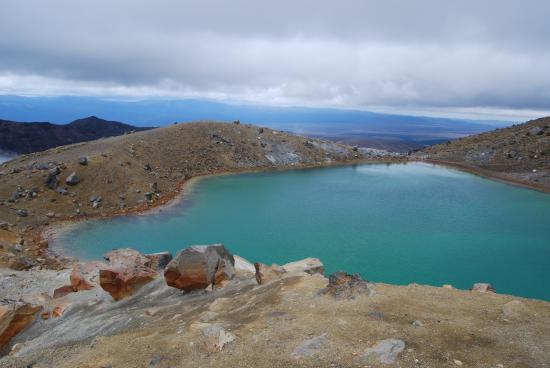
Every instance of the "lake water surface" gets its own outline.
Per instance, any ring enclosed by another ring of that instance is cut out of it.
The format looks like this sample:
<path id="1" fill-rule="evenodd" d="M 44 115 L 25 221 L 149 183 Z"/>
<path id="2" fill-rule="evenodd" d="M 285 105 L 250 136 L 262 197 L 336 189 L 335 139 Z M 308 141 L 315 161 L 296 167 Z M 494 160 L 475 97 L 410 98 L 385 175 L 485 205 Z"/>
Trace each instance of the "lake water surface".
<path id="1" fill-rule="evenodd" d="M 550 195 L 499 183 L 454 170 L 422 163 L 402 164 L 370 164 L 329 168 L 220 176 L 201 179 L 186 195 L 181 203 L 154 214 L 93 221 L 72 226 L 58 235 L 54 246 L 82 259 L 98 259 L 111 248 L 132 247 L 144 252 L 175 251 L 193 244 L 223 243 L 234 253 L 253 261 L 281 264 L 307 257 L 320 257 L 328 272 L 339 270 L 359 272 L 368 280 L 399 284 L 417 283 L 434 285 L 451 284 L 459 288 L 468 288 L 475 282 L 491 282 L 498 292 L 550 300 Z"/>

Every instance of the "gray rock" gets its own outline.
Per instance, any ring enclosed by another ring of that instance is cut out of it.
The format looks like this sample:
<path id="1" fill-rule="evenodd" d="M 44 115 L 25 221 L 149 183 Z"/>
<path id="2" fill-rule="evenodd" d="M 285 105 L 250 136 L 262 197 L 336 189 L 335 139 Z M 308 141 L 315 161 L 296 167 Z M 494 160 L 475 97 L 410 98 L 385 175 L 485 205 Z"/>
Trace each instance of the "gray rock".
<path id="1" fill-rule="evenodd" d="M 471 288 L 470 290 L 473 291 L 481 292 L 482 293 L 491 292 L 493 293 L 497 291 L 495 289 L 491 284 L 487 283 L 475 283 Z"/>
<path id="2" fill-rule="evenodd" d="M 57 192 L 62 195 L 68 195 L 68 191 L 63 187 L 59 187 L 58 189 L 57 187 Z"/>
<path id="3" fill-rule="evenodd" d="M 202 332 L 203 340 L 207 349 L 213 352 L 221 351 L 225 345 L 235 340 L 235 335 L 225 330 L 221 325 L 216 324 L 214 325 L 209 325 L 203 328 L 201 332 Z"/>
<path id="4" fill-rule="evenodd" d="M 153 197 L 153 194 L 155 193 L 150 192 L 146 192 L 145 194 L 144 192 L 144 196 L 147 201 L 151 201 Z"/>
<path id="5" fill-rule="evenodd" d="M 153 170 L 152 169 L 150 165 L 148 164 L 146 164 L 143 166 L 144 170 L 149 171 Z"/>
<path id="6" fill-rule="evenodd" d="M 57 166 L 55 166 L 49 170 L 49 174 L 58 175 L 62 172 L 61 171 L 59 167 Z"/>
<path id="7" fill-rule="evenodd" d="M 27 217 L 28 215 L 28 211 L 25 209 L 18 209 L 16 212 L 16 214 L 20 217 Z"/>
<path id="8" fill-rule="evenodd" d="M 0 222 L 0 230 L 8 230 L 9 228 L 9 224 L 5 222 Z"/>
<path id="9" fill-rule="evenodd" d="M 378 341 L 376 345 L 368 349 L 363 356 L 365 358 L 375 357 L 382 363 L 386 364 L 390 364 L 394 363 L 398 355 L 403 351 L 405 347 L 405 343 L 401 340 L 397 339 L 386 339 L 384 340 Z"/>
<path id="10" fill-rule="evenodd" d="M 311 357 L 319 353 L 322 347 L 328 343 L 328 339 L 326 338 L 326 334 L 322 334 L 322 335 L 303 341 L 295 348 L 291 355 L 296 358 L 305 357 Z"/>
<path id="11" fill-rule="evenodd" d="M 412 323 L 413 326 L 417 327 L 421 327 L 425 324 L 422 321 L 418 320 L 414 320 Z"/>
<path id="12" fill-rule="evenodd" d="M 73 186 L 78 184 L 80 181 L 80 180 L 76 174 L 76 172 L 72 172 L 65 180 L 66 184 Z"/>
<path id="13" fill-rule="evenodd" d="M 83 156 L 81 157 L 79 157 L 78 161 L 80 165 L 86 166 L 88 163 L 87 157 Z"/>
<path id="14" fill-rule="evenodd" d="M 59 183 L 58 177 L 57 174 L 50 172 L 47 177 L 46 181 L 45 182 L 45 186 L 50 189 L 56 189 Z"/>

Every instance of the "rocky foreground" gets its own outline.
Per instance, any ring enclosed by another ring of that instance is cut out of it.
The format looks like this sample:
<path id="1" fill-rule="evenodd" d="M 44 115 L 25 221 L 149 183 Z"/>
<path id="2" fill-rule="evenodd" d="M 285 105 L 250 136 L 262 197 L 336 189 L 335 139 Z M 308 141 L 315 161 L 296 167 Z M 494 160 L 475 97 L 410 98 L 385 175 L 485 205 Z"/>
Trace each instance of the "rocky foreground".
<path id="1" fill-rule="evenodd" d="M 463 169 L 498 179 L 524 185 L 550 193 L 550 117 L 545 117 L 517 125 L 459 139 L 443 144 L 435 145 L 416 152 L 413 156 L 420 159 L 456 165 Z"/>
<path id="2" fill-rule="evenodd" d="M 495 294 L 487 284 L 477 285 L 473 291 L 456 290 L 452 287 L 396 286 L 368 282 L 357 275 L 337 273 L 325 278 L 320 260 L 308 259 L 281 266 L 252 263 L 232 254 L 222 245 L 188 247 L 173 257 L 166 253 L 143 255 L 131 249 L 116 250 L 107 254 L 104 262 L 76 263 L 68 271 L 37 270 L 25 271 L 1 270 L 0 292 L 7 297 L 0 303 L 0 340 L 4 357 L 0 359 L 0 367 L 329 367 L 550 367 L 550 303 Z"/>

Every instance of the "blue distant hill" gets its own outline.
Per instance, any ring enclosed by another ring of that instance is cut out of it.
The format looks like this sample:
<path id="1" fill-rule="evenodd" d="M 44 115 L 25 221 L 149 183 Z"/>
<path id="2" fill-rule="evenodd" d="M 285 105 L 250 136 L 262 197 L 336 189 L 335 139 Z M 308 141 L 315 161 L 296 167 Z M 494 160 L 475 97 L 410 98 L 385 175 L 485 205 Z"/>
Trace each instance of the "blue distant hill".
<path id="1" fill-rule="evenodd" d="M 136 101 L 67 96 L 57 97 L 27 97 L 3 95 L 0 98 L 0 119 L 19 121 L 47 121 L 55 123 L 67 123 L 85 116 L 95 115 L 104 119 L 124 122 L 137 126 L 160 126 L 177 122 L 204 120 L 229 121 L 238 120 L 242 122 L 268 126 L 304 134 L 344 141 L 344 142 L 392 149 L 378 142 L 388 142 L 395 149 L 395 143 L 402 146 L 398 150 L 402 151 L 467 135 L 475 134 L 506 125 L 469 120 L 413 116 L 377 113 L 362 110 L 296 107 L 280 107 L 232 104 L 202 100 L 144 100 Z"/>

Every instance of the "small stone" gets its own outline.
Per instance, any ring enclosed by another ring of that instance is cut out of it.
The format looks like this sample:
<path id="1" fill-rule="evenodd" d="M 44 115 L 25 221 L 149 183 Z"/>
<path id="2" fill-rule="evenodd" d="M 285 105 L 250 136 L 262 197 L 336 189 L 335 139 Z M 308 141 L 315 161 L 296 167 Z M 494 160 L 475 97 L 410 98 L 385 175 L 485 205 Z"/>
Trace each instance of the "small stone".
<path id="1" fill-rule="evenodd" d="M 455 359 L 453 361 L 455 365 L 460 366 L 462 366 L 463 365 L 462 361 Z"/>
<path id="2" fill-rule="evenodd" d="M 76 172 L 72 172 L 65 180 L 66 184 L 73 186 L 78 184 L 80 181 L 80 180 L 76 174 Z"/>
<path id="3" fill-rule="evenodd" d="M 403 351 L 405 347 L 405 343 L 401 340 L 397 339 L 386 339 L 380 341 L 373 347 L 368 349 L 362 357 L 367 358 L 373 356 L 377 357 L 380 362 L 386 364 L 390 364 L 394 363 L 398 355 Z"/>
<path id="4" fill-rule="evenodd" d="M 326 338 L 326 334 L 322 334 L 322 335 L 303 341 L 295 348 L 291 355 L 296 358 L 306 357 L 310 357 L 314 356 L 319 353 L 322 347 L 328 343 L 328 339 Z"/>
<path id="5" fill-rule="evenodd" d="M 28 215 L 28 211 L 25 209 L 18 209 L 16 212 L 16 214 L 20 217 L 27 217 Z"/>
<path id="6" fill-rule="evenodd" d="M 491 284 L 487 283 L 475 283 L 470 290 L 473 291 L 475 291 L 483 293 L 490 292 L 495 293 L 495 289 L 494 288 Z"/>
<path id="7" fill-rule="evenodd" d="M 412 322 L 412 325 L 416 327 L 422 327 L 424 325 L 422 321 L 418 320 L 416 320 Z"/>
<path id="8" fill-rule="evenodd" d="M 203 341 L 207 350 L 213 352 L 218 352 L 222 350 L 225 345 L 235 340 L 235 336 L 231 333 L 227 331 L 220 325 L 209 325 L 203 328 L 202 331 Z"/>
<path id="9" fill-rule="evenodd" d="M 87 157 L 83 156 L 81 157 L 79 157 L 78 161 L 80 165 L 86 166 L 88 163 Z"/>

